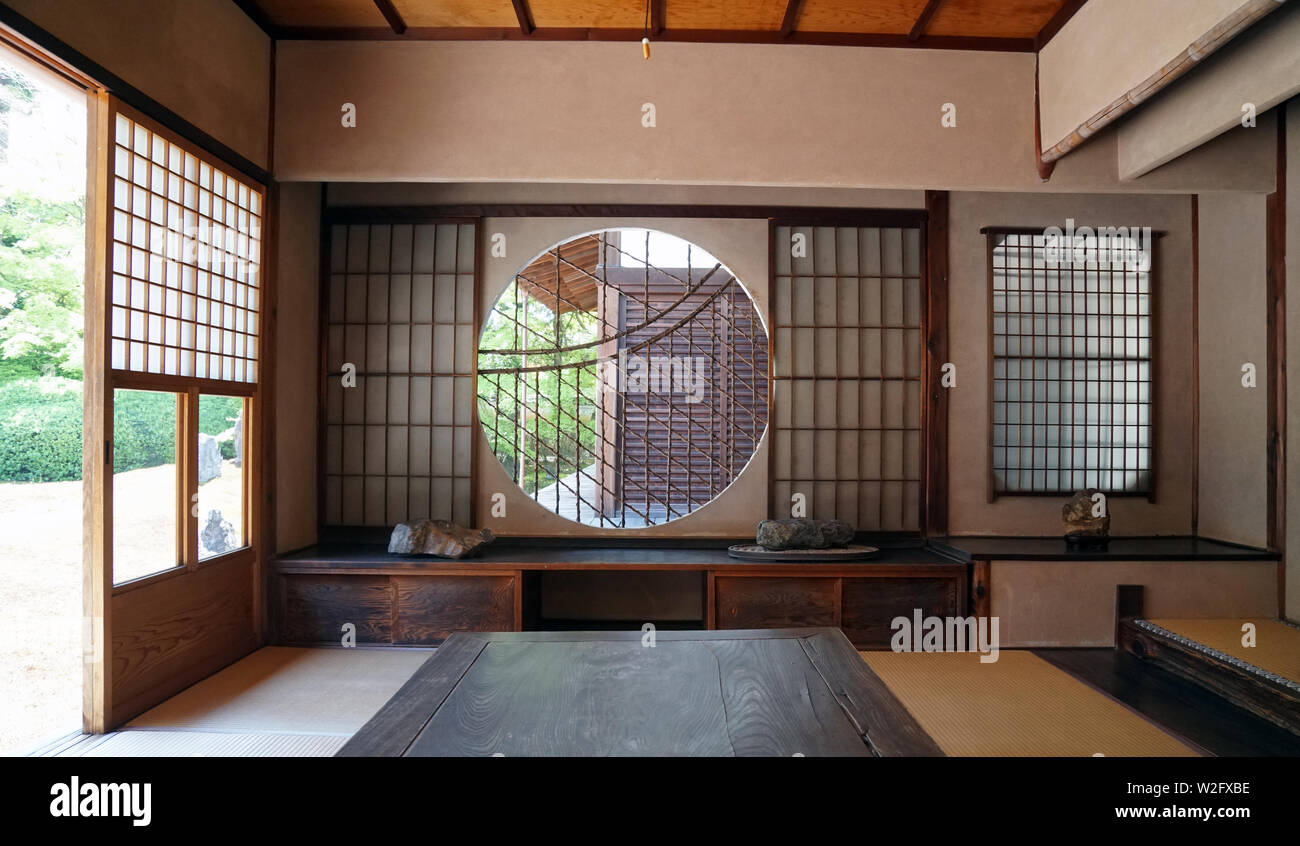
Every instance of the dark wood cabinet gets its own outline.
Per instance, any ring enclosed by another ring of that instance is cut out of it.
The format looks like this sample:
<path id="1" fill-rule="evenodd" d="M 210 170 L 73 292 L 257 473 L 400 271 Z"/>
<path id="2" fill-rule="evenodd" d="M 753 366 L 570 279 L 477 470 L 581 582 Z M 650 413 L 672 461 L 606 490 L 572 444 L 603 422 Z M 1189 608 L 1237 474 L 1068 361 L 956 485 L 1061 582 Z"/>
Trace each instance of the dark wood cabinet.
<path id="1" fill-rule="evenodd" d="M 838 625 L 839 579 L 826 578 L 718 576 L 715 580 L 716 614 L 715 624 L 717 629 L 745 629 L 823 627 Z"/>
<path id="2" fill-rule="evenodd" d="M 915 610 L 919 608 L 924 616 L 965 616 L 965 574 L 959 567 L 947 573 L 915 577 L 891 573 L 835 577 L 757 576 L 717 576 L 714 581 L 715 627 L 719 629 L 759 629 L 810 626 L 838 626 L 855 646 L 864 647 L 887 647 L 892 636 L 891 621 L 898 616 L 912 617 Z"/>
<path id="3" fill-rule="evenodd" d="M 824 563 L 767 565 L 728 558 L 725 549 L 497 548 L 466 562 L 434 561 L 387 555 L 381 548 L 331 548 L 323 546 L 276 560 L 271 584 L 274 642 L 286 644 L 340 643 L 346 623 L 355 624 L 357 644 L 438 645 L 454 632 L 496 632 L 546 628 L 540 616 L 539 575 L 548 572 L 629 573 L 694 573 L 705 581 L 701 616 L 704 628 L 734 630 L 838 626 L 859 649 L 889 646 L 892 619 L 920 609 L 925 616 L 966 616 L 967 565 L 920 551 L 892 550 L 873 560 L 850 565 Z"/>
<path id="4" fill-rule="evenodd" d="M 278 575 L 280 596 L 277 641 L 288 644 L 342 643 L 346 623 L 355 625 L 356 644 L 437 645 L 454 632 L 516 631 L 520 628 L 516 613 L 516 589 L 519 579 L 512 573 L 395 575 L 389 574 L 294 574 Z"/>

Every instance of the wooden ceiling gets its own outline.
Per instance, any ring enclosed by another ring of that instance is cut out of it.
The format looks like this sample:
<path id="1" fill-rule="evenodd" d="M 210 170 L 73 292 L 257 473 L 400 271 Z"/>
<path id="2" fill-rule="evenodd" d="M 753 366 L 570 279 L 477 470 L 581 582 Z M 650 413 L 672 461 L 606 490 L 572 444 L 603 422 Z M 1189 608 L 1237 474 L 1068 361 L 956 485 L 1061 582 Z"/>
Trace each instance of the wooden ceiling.
<path id="1" fill-rule="evenodd" d="M 652 41 L 836 44 L 843 45 L 1032 51 L 1042 46 L 1087 0 L 233 0 L 272 37 L 286 39 L 401 40 L 640 40 L 648 28 Z"/>
<path id="2" fill-rule="evenodd" d="M 598 233 L 573 239 L 544 253 L 516 275 L 516 282 L 532 297 L 561 314 L 575 310 L 594 311 L 598 304 L 598 290 L 595 277 L 602 247 L 602 238 Z"/>

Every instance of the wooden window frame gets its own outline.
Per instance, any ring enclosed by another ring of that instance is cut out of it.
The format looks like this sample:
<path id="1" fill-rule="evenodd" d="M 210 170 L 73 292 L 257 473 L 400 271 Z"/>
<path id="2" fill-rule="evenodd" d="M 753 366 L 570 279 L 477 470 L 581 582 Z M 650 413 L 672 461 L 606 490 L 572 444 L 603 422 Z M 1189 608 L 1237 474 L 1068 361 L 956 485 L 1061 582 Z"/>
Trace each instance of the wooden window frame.
<path id="1" fill-rule="evenodd" d="M 110 597 L 227 561 L 256 560 L 261 550 L 262 511 L 258 494 L 262 474 L 259 415 L 263 400 L 265 376 L 262 365 L 268 348 L 263 315 L 269 308 L 265 290 L 268 244 L 266 220 L 270 212 L 268 187 L 240 170 L 104 92 L 97 99 L 95 169 L 94 188 L 104 194 L 87 207 L 95 244 L 96 268 L 87 293 L 85 380 L 102 380 L 103 420 L 98 423 L 94 444 L 103 443 L 103 453 L 96 461 L 106 468 L 106 476 L 94 484 L 104 487 L 100 509 L 102 548 L 95 557 Z M 113 154 L 118 113 L 197 158 L 200 163 L 240 180 L 261 193 L 262 234 L 258 241 L 259 297 L 253 359 L 257 364 L 257 380 L 250 382 L 115 369 L 111 365 L 111 327 L 114 225 L 113 187 Z M 117 389 L 156 391 L 177 395 L 177 522 L 178 566 L 116 584 L 113 574 L 113 543 L 112 460 L 114 396 Z M 241 397 L 244 401 L 241 528 L 244 544 L 241 548 L 200 560 L 198 553 L 199 516 L 196 512 L 198 489 L 198 408 L 200 395 Z M 88 424 L 84 440 L 90 444 L 91 428 Z M 92 368 L 92 328 L 96 335 Z M 91 302 L 96 314 L 92 327 Z"/>
<path id="2" fill-rule="evenodd" d="M 986 309 L 987 347 L 987 401 L 988 441 L 986 455 L 987 501 L 992 503 L 1001 498 L 1034 498 L 1067 499 L 1073 494 L 1069 491 L 1015 491 L 999 490 L 995 472 L 995 389 L 993 252 L 999 238 L 1011 235 L 1043 235 L 1044 227 L 1008 226 L 986 226 L 979 230 L 985 238 L 987 303 Z M 1156 388 L 1159 332 L 1159 293 L 1161 274 L 1159 244 L 1165 233 L 1152 229 L 1151 236 L 1152 259 L 1149 273 L 1150 325 L 1148 362 L 1152 378 L 1150 399 L 1149 486 L 1146 490 L 1116 491 L 1100 488 L 1109 497 L 1143 499 L 1156 503 L 1159 411 Z"/>

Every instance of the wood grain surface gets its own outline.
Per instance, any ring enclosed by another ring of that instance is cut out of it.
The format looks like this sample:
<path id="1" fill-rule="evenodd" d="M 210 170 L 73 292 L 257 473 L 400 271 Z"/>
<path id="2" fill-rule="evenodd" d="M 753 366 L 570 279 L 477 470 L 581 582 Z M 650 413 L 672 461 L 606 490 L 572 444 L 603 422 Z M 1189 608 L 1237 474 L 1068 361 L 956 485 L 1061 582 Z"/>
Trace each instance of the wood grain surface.
<path id="1" fill-rule="evenodd" d="M 843 634 L 832 628 L 658 633 L 654 646 L 643 645 L 641 632 L 527 632 L 454 635 L 340 751 L 342 756 L 812 756 L 941 755 L 940 750 L 864 662 Z"/>

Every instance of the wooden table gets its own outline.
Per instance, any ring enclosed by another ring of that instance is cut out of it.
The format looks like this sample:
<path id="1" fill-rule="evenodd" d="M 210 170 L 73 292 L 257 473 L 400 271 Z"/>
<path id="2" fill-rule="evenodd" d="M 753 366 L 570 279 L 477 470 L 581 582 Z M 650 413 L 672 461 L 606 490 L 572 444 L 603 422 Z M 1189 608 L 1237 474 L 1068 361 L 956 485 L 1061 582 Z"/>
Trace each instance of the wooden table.
<path id="1" fill-rule="evenodd" d="M 942 755 L 940 750 L 836 628 L 659 632 L 654 646 L 644 645 L 642 632 L 455 633 L 337 754 L 344 756 L 877 756 Z"/>

